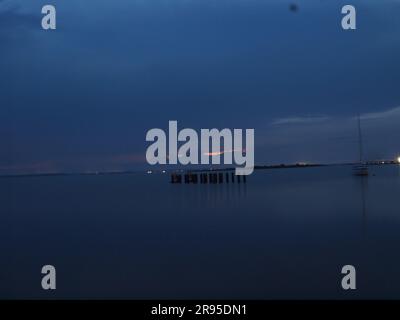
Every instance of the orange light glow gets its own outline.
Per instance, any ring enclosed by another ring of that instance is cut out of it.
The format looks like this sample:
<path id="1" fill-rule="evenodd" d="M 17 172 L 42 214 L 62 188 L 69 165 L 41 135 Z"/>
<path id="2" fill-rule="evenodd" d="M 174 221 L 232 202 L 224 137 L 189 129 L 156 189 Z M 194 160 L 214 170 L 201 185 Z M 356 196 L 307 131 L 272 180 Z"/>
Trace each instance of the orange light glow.
<path id="1" fill-rule="evenodd" d="M 204 153 L 204 155 L 211 156 L 218 156 L 223 154 L 226 153 L 240 152 L 242 150 L 238 150 L 234 149 L 235 150 L 227 150 L 215 152 L 208 152 Z M 242 151 L 242 152 L 246 152 L 244 151 L 246 150 Z"/>

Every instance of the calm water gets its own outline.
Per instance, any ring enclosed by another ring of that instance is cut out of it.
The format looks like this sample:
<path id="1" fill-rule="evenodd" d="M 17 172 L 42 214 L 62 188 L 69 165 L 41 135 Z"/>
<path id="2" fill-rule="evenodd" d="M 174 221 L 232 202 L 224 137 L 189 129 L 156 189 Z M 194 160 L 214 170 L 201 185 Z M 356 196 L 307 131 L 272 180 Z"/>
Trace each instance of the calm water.
<path id="1" fill-rule="evenodd" d="M 1 207 L 0 226 L 0 298 L 10 298 L 252 298 L 256 299 L 275 298 L 400 298 L 400 166 L 372 167 L 370 178 L 352 177 L 350 166 L 321 168 L 259 170 L 249 177 L 246 184 L 200 185 L 170 185 L 168 175 L 154 174 L 1 178 L 0 183 Z M 57 291 L 50 292 L 41 290 L 41 266 L 52 263 L 57 269 Z M 357 268 L 357 290 L 349 292 L 341 289 L 341 266 L 351 264 Z"/>

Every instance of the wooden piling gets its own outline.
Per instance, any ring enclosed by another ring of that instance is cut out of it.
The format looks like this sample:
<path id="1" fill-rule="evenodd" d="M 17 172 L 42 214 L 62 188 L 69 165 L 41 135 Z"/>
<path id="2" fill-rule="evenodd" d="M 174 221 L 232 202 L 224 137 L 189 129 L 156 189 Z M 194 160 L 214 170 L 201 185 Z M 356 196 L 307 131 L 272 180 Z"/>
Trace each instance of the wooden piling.
<path id="1" fill-rule="evenodd" d="M 214 184 L 231 183 L 235 183 L 235 180 L 238 183 L 247 183 L 247 178 L 244 174 L 242 178 L 239 174 L 236 179 L 235 178 L 236 174 L 232 171 L 229 178 L 229 172 L 223 173 L 224 172 L 194 173 L 188 172 L 183 174 L 173 173 L 170 176 L 170 183 L 182 183 L 182 179 L 185 184 L 195 184 L 199 183 L 204 184 Z"/>
<path id="2" fill-rule="evenodd" d="M 171 173 L 171 178 L 170 182 L 174 184 L 177 183 L 182 183 L 182 176 L 179 174 L 173 173 L 172 175 Z"/>

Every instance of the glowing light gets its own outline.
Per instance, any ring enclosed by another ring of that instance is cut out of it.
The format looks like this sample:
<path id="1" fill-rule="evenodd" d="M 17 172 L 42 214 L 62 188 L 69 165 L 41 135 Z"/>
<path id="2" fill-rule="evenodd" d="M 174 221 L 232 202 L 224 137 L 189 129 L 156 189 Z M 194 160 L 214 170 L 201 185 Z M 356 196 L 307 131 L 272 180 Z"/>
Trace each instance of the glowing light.
<path id="1" fill-rule="evenodd" d="M 240 152 L 241 150 L 234 149 L 232 150 L 226 150 L 215 152 L 208 152 L 204 153 L 204 155 L 211 156 L 216 156 L 223 155 L 225 153 L 229 153 Z M 242 150 L 242 152 L 245 152 L 245 150 Z"/>
<path id="2" fill-rule="evenodd" d="M 397 159 L 397 162 L 400 163 L 400 155 Z"/>

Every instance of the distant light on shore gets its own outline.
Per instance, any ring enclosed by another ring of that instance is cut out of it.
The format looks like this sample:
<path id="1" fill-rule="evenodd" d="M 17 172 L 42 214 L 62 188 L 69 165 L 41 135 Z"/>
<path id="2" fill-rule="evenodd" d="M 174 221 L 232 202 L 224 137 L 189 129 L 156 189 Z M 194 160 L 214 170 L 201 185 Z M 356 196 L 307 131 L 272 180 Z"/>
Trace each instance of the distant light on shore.
<path id="1" fill-rule="evenodd" d="M 400 163 L 400 155 L 397 159 L 397 162 Z"/>

